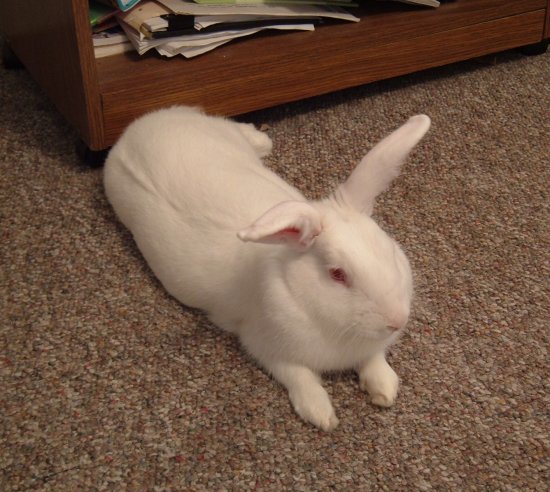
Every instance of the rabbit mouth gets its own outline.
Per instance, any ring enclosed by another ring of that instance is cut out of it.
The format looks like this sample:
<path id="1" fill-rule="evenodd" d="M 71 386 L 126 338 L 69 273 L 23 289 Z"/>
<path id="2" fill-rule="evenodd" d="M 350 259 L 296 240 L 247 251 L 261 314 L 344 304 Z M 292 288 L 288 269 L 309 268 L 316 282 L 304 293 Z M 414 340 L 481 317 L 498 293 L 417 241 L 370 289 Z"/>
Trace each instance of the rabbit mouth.
<path id="1" fill-rule="evenodd" d="M 341 331 L 341 338 L 347 341 L 352 340 L 367 340 L 380 341 L 391 337 L 402 331 L 393 327 L 389 327 L 383 324 L 375 323 L 371 323 L 363 321 L 356 321 L 347 326 L 345 329 Z"/>

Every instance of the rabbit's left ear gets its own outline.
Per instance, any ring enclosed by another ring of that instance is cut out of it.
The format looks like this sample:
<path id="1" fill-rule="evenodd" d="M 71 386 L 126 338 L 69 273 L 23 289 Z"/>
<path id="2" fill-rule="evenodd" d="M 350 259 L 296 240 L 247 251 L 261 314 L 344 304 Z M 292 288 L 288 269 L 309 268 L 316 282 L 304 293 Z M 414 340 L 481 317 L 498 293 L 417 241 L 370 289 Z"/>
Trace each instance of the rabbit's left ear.
<path id="1" fill-rule="evenodd" d="M 392 180 L 399 175 L 400 168 L 410 152 L 421 139 L 429 129 L 431 122 L 429 117 L 425 115 L 418 115 L 411 118 L 403 125 L 381 141 L 364 157 L 346 181 L 336 190 L 335 195 L 338 200 L 348 204 L 360 211 L 370 215 L 373 209 L 375 197 L 388 188 Z"/>
<path id="2" fill-rule="evenodd" d="M 267 211 L 250 226 L 238 232 L 238 237 L 243 241 L 273 244 L 286 244 L 296 249 L 305 250 L 309 248 L 322 230 L 320 213 L 306 202 L 294 201 L 286 201 L 280 203 Z"/>

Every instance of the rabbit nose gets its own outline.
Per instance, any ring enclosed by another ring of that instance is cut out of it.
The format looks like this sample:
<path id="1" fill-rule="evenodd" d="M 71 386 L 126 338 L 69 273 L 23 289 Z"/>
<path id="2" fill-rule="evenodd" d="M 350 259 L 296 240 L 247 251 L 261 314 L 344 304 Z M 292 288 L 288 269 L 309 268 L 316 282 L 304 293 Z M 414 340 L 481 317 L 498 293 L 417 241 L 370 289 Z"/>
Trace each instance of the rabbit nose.
<path id="1" fill-rule="evenodd" d="M 399 314 L 394 314 L 390 317 L 388 319 L 387 327 L 393 331 L 398 331 L 404 328 L 408 321 L 408 313 L 397 313 Z"/>

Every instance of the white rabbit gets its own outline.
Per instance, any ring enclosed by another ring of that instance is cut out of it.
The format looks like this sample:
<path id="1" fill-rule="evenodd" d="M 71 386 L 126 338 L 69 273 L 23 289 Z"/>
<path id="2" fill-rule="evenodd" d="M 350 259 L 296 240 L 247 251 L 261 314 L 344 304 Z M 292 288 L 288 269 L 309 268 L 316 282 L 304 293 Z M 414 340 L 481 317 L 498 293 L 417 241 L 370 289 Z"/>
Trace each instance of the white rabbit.
<path id="1" fill-rule="evenodd" d="M 397 339 L 408 320 L 412 293 L 410 265 L 401 249 L 370 217 L 375 197 L 389 186 L 407 155 L 428 130 L 431 120 L 425 115 L 415 116 L 373 148 L 362 160 L 350 176 L 330 197 L 320 201 L 307 201 L 301 193 L 263 166 L 260 158 L 271 152 L 271 140 L 252 126 L 208 115 L 194 108 L 173 107 L 148 114 L 131 124 L 111 151 L 106 162 L 104 179 L 107 196 L 121 221 L 129 228 L 146 260 L 167 291 L 184 304 L 204 310 L 215 324 L 239 336 L 243 346 L 272 376 L 287 388 L 293 407 L 304 420 L 329 431 L 339 424 L 328 395 L 321 383 L 320 374 L 326 371 L 357 369 L 362 389 L 367 390 L 374 405 L 391 406 L 397 395 L 398 377 L 385 360 L 385 349 Z"/>

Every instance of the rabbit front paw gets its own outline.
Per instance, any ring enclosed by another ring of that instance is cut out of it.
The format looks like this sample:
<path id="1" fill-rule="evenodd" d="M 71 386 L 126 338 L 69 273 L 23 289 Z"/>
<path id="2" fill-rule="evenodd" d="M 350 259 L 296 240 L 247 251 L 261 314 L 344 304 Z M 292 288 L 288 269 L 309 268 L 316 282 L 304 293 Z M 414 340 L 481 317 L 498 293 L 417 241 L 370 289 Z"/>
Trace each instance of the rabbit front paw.
<path id="1" fill-rule="evenodd" d="M 316 387 L 302 388 L 297 391 L 292 391 L 289 395 L 294 408 L 297 414 L 304 420 L 325 431 L 330 431 L 336 428 L 339 423 L 328 395 L 325 389 L 319 385 L 314 386 Z"/>
<path id="2" fill-rule="evenodd" d="M 274 378 L 286 387 L 293 407 L 297 414 L 304 420 L 325 431 L 330 431 L 336 428 L 339 422 L 336 416 L 328 394 L 322 385 L 320 377 L 310 369 L 304 366 L 294 364 L 282 363 L 273 363 L 265 366 L 270 371 Z"/>
<path id="3" fill-rule="evenodd" d="M 373 404 L 382 407 L 389 407 L 393 405 L 397 396 L 399 384 L 399 378 L 395 372 L 386 361 L 384 355 L 374 357 L 365 363 L 359 372 L 360 387 L 369 393 Z"/>

